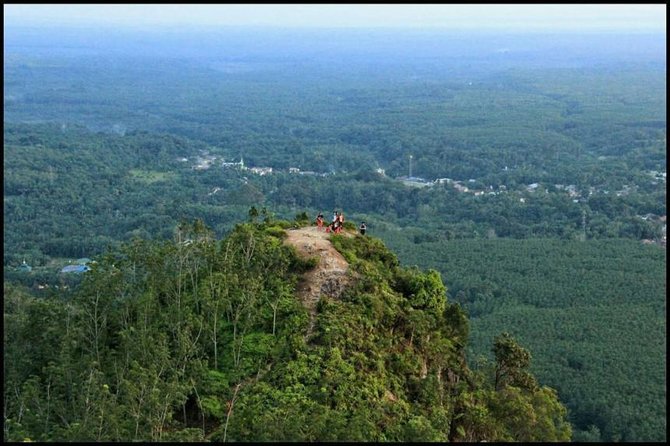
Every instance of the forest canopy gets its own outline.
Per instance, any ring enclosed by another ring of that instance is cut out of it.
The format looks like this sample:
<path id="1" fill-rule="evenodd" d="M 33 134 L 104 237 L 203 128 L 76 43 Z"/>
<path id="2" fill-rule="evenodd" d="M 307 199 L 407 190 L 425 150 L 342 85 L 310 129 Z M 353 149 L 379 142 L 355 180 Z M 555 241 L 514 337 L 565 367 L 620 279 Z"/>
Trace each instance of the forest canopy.
<path id="1" fill-rule="evenodd" d="M 469 323 L 457 304 L 446 302 L 444 286 L 435 272 L 403 268 L 377 238 L 334 236 L 333 243 L 350 260 L 356 281 L 340 298 L 321 298 L 313 335 L 306 340 L 307 311 L 293 294 L 298 273 L 312 267 L 282 242 L 284 222 L 267 220 L 263 223 L 237 225 L 224 240 L 216 240 L 201 221 L 178 226 L 173 242 L 134 241 L 102 256 L 71 297 L 34 298 L 17 286 L 5 285 L 5 440 L 96 441 L 212 440 L 217 441 L 566 441 L 572 430 L 554 389 L 540 385 L 529 372 L 530 354 L 506 333 L 501 334 L 494 344 L 495 360 L 487 369 L 475 373 L 464 360 Z M 42 320 L 40 330 L 34 330 L 35 320 Z"/>

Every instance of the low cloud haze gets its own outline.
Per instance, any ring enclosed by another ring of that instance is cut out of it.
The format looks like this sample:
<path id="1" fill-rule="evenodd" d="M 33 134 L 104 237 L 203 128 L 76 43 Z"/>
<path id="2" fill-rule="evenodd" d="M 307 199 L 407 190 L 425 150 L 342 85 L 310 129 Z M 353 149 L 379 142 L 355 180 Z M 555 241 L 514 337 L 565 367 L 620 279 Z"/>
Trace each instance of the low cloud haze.
<path id="1" fill-rule="evenodd" d="M 4 5 L 4 26 L 21 25 L 122 26 L 138 27 L 147 26 L 265 26 L 288 27 L 345 27 L 368 28 L 380 27 L 478 29 L 530 31 L 593 30 L 666 31 L 666 5 L 654 4 L 548 5 L 537 4 L 481 5 L 382 5 L 306 4 L 302 5 L 270 4 L 246 5 L 209 5 L 161 4 L 145 5 L 120 4 L 114 5 L 11 5 Z"/>

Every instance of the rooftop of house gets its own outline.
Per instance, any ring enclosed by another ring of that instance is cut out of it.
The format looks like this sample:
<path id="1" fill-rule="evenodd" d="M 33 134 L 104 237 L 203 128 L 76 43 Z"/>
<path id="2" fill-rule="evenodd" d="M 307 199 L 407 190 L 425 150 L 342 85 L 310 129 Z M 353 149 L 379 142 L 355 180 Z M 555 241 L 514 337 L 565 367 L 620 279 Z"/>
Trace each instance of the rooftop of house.
<path id="1" fill-rule="evenodd" d="M 64 267 L 63 267 L 60 272 L 63 273 L 81 273 L 91 270 L 89 269 L 91 268 L 86 265 L 68 265 Z"/>

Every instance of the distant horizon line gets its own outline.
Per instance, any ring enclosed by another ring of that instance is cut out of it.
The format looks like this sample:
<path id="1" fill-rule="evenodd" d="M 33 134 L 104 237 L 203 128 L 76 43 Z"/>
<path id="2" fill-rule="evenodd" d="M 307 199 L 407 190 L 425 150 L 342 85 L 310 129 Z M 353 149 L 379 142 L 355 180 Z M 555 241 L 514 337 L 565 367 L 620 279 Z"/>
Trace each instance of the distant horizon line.
<path id="1" fill-rule="evenodd" d="M 263 29 L 277 31 L 388 31 L 421 33 L 426 32 L 458 33 L 467 32 L 495 33 L 532 34 L 543 33 L 547 34 L 560 33 L 609 33 L 632 34 L 651 34 L 666 33 L 666 29 L 660 28 L 628 27 L 613 27 L 609 26 L 595 27 L 552 27 L 532 26 L 521 28 L 502 26 L 498 27 L 492 26 L 477 27 L 471 26 L 454 27 L 438 25 L 406 26 L 391 25 L 367 26 L 354 25 L 346 26 L 331 26 L 287 25 L 265 24 L 236 25 L 228 24 L 221 25 L 207 24 L 150 24 L 146 25 L 132 24 L 120 24 L 102 23 L 98 24 L 86 23 L 36 23 L 24 23 L 4 24 L 4 29 L 38 29 L 43 30 L 55 28 L 78 30 L 91 30 L 112 29 L 120 31 L 168 31 L 175 32 L 181 30 L 215 31 L 232 30 L 254 30 Z"/>

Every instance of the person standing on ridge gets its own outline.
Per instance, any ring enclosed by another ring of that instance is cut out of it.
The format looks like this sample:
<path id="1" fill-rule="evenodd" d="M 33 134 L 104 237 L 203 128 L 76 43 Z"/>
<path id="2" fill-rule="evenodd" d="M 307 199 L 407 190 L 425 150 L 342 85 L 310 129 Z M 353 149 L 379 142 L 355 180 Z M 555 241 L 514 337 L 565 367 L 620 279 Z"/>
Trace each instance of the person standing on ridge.
<path id="1" fill-rule="evenodd" d="M 343 212 L 339 212 L 338 214 L 337 221 L 337 231 L 335 232 L 340 233 L 343 229 L 344 219 Z"/>
<path id="2" fill-rule="evenodd" d="M 366 231 L 366 226 L 365 222 L 362 222 L 359 228 L 360 233 L 361 235 L 365 235 Z"/>
<path id="3" fill-rule="evenodd" d="M 324 215 L 320 212 L 317 217 L 316 220 L 317 226 L 319 230 L 321 230 L 323 226 L 324 221 L 323 216 Z"/>

